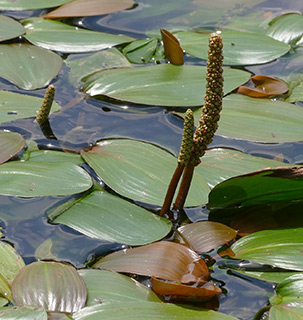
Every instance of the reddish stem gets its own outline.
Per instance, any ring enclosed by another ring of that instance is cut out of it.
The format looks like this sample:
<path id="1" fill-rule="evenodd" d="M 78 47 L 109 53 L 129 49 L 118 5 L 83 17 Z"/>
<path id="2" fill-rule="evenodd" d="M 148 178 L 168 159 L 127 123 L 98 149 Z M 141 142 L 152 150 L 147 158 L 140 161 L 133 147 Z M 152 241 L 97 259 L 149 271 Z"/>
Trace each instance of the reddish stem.
<path id="1" fill-rule="evenodd" d="M 192 179 L 195 166 L 194 164 L 188 164 L 185 168 L 178 194 L 176 200 L 174 204 L 174 209 L 179 210 L 181 210 L 184 206 L 187 195 L 188 194 Z"/>
<path id="2" fill-rule="evenodd" d="M 162 208 L 160 212 L 160 216 L 161 216 L 170 210 L 170 207 L 179 181 L 184 169 L 184 165 L 182 165 L 178 164 L 172 177 L 168 188 Z"/>

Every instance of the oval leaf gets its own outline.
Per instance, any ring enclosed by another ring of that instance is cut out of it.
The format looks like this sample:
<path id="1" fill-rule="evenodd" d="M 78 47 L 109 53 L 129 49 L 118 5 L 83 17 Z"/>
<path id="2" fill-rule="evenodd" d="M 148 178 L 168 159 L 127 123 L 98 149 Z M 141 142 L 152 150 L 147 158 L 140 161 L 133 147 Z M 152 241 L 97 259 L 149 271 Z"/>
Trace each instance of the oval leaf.
<path id="1" fill-rule="evenodd" d="M 220 223 L 208 221 L 199 221 L 201 222 L 192 223 L 178 228 L 178 232 L 180 233 L 182 237 L 190 246 L 194 250 L 200 253 L 203 252 L 207 252 L 217 247 L 234 239 L 237 235 L 237 231 L 227 226 Z"/>
<path id="2" fill-rule="evenodd" d="M 105 270 L 94 270 L 84 269 L 79 271 L 79 273 L 85 282 L 88 292 L 88 299 L 86 305 L 89 306 L 101 303 L 113 303 L 138 301 L 139 303 L 142 301 L 161 302 L 161 299 L 150 289 L 133 279 L 124 275 L 118 273 Z"/>
<path id="3" fill-rule="evenodd" d="M 134 5 L 134 0 L 74 0 L 47 14 L 43 17 L 50 19 L 68 17 L 79 17 L 99 15 L 103 15 L 112 13 L 130 8 Z"/>
<path id="4" fill-rule="evenodd" d="M 133 140 L 120 140 L 109 140 L 101 142 L 86 152 L 80 152 L 85 160 L 104 181 L 107 185 L 118 193 L 133 200 L 158 205 L 162 205 L 169 182 L 177 163 L 177 159 L 173 156 L 164 150 L 147 143 Z M 196 174 L 193 179 L 191 188 L 186 202 L 186 206 L 194 206 L 206 203 L 209 190 L 207 183 L 200 174 Z"/>
<path id="5" fill-rule="evenodd" d="M 97 51 L 134 40 L 132 37 L 123 36 L 87 30 L 82 28 L 72 26 L 56 21 L 51 21 L 38 18 L 31 18 L 23 21 L 23 23 L 26 29 L 26 33 L 25 38 L 30 42 L 46 49 L 68 53 L 73 53 Z"/>
<path id="6" fill-rule="evenodd" d="M 62 66 L 62 61 L 61 57 L 51 51 L 42 49 L 28 44 L 12 44 L 8 45 L 0 44 L 0 61 L 1 67 L 0 72 L 0 76 L 13 83 L 23 90 L 32 90 L 44 87 L 48 85 L 54 77 L 56 77 Z"/>
<path id="7" fill-rule="evenodd" d="M 276 267 L 285 269 L 303 271 L 303 256 L 302 252 L 303 240 L 303 228 L 286 228 L 284 229 L 268 230 L 260 231 L 244 237 L 239 240 L 232 245 L 231 248 L 235 254 L 235 259 L 243 259 Z"/>
<path id="8" fill-rule="evenodd" d="M 2 15 L 0 15 L 0 41 L 4 41 L 10 39 L 15 38 L 25 33 L 25 29 L 20 23 L 9 17 Z"/>
<path id="9" fill-rule="evenodd" d="M 127 58 L 131 63 L 136 63 L 138 64 L 147 63 L 151 60 L 154 55 L 155 51 L 157 47 L 158 41 L 157 39 L 149 39 L 147 40 L 137 40 L 130 43 L 130 44 L 123 48 L 122 52 Z"/>
<path id="10" fill-rule="evenodd" d="M 105 95 L 115 99 L 128 101 L 143 104 L 160 105 L 169 107 L 176 106 L 202 106 L 205 93 L 205 83 L 206 67 L 187 65 L 179 66 L 175 66 L 171 64 L 162 64 L 137 68 L 121 68 L 101 71 L 88 77 L 83 89 L 91 96 L 100 95 Z M 224 69 L 224 93 L 226 94 L 246 82 L 250 78 L 250 74 L 243 71 L 231 69 Z"/>
<path id="11" fill-rule="evenodd" d="M 225 31 L 220 34 L 223 40 L 223 54 L 224 56 L 223 65 L 253 65 L 266 63 L 272 61 L 285 54 L 290 50 L 290 46 L 284 43 L 262 34 L 230 31 Z M 208 42 L 209 34 L 202 34 L 191 32 L 180 32 L 175 34 L 179 40 L 182 47 L 188 54 L 207 60 L 208 52 Z"/>
<path id="12" fill-rule="evenodd" d="M 200 286 L 195 287 L 187 285 L 177 283 L 173 282 L 165 281 L 152 277 L 151 286 L 152 288 L 157 294 L 162 295 L 170 296 L 168 301 L 174 301 L 178 300 L 187 301 L 202 301 L 207 300 L 221 293 L 222 291 L 220 288 L 214 285 L 210 282 L 206 282 Z"/>
<path id="13" fill-rule="evenodd" d="M 273 169 L 265 169 L 229 179 L 217 185 L 209 194 L 209 207 L 212 208 L 236 207 L 240 206 L 262 204 L 268 204 L 298 200 L 302 200 L 303 196 L 303 167 L 280 167 Z"/>
<path id="14" fill-rule="evenodd" d="M 106 241 L 126 244 L 131 245 L 140 245 L 149 243 L 160 239 L 167 235 L 171 229 L 171 225 L 170 221 L 159 217 L 144 209 L 106 192 L 100 191 L 95 191 L 79 201 L 76 204 L 69 208 L 53 221 L 55 223 L 62 223 L 92 238 L 101 239 Z"/>
<path id="15" fill-rule="evenodd" d="M 0 131 L 0 151 L 1 149 L 0 158 L 0 164 L 5 162 L 10 159 L 18 153 L 23 149 L 25 145 L 25 141 L 21 135 L 17 133 L 4 131 Z"/>
<path id="16" fill-rule="evenodd" d="M 31 319 L 32 320 L 48 320 L 48 315 L 45 309 L 36 307 L 26 306 L 28 307 L 14 307 L 0 308 L 0 319 L 7 320 Z"/>
<path id="17" fill-rule="evenodd" d="M 0 0 L 0 9 L 3 10 L 25 10 L 40 9 L 44 8 L 55 7 L 61 5 L 70 1 L 71 0 L 51 0 L 53 1 L 45 0 L 20 0 L 16 1 L 8 0 Z"/>
<path id="18" fill-rule="evenodd" d="M 37 114 L 43 102 L 43 98 L 21 94 L 13 92 L 4 91 L 0 91 L 0 122 L 7 122 L 22 118 L 31 117 L 35 117 Z M 54 101 L 52 105 L 51 113 L 60 109 L 60 106 Z"/>
<path id="19" fill-rule="evenodd" d="M 71 313 L 78 311 L 84 307 L 87 297 L 87 290 L 83 280 L 72 266 L 56 262 L 43 262 L 35 262 L 23 268 L 14 280 L 12 286 L 12 293 L 15 304 L 19 306 L 26 305 L 33 305 L 42 307 L 49 311 Z"/>
<path id="20" fill-rule="evenodd" d="M 288 91 L 288 85 L 284 82 L 278 79 L 272 77 L 261 75 L 256 75 L 251 78 L 251 79 L 254 85 L 253 89 L 249 87 L 245 85 L 246 86 L 240 86 L 238 89 L 238 93 L 246 95 L 251 97 L 260 98 L 268 97 L 282 94 Z"/>
<path id="21" fill-rule="evenodd" d="M 147 302 L 143 301 L 137 302 L 131 302 L 121 302 L 118 304 L 114 303 L 102 304 L 85 308 L 77 313 L 73 314 L 73 319 L 78 320 L 99 320 L 103 318 L 107 320 L 124 319 L 133 319 L 156 320 L 233 320 L 237 320 L 236 318 L 222 313 L 191 306 L 180 306 L 175 304 L 167 303 Z"/>
<path id="22" fill-rule="evenodd" d="M 89 174 L 83 169 L 72 163 L 64 162 L 60 163 L 50 162 L 29 162 L 16 161 L 3 164 L 0 167 L 0 194 L 7 195 L 25 197 L 50 196 L 69 195 L 82 192 L 88 189 L 92 186 L 92 180 Z"/>
<path id="23" fill-rule="evenodd" d="M 173 34 L 168 31 L 164 29 L 160 29 L 165 52 L 165 55 L 169 62 L 176 65 L 183 65 L 184 61 L 183 56 L 183 51 L 178 40 Z"/>
<path id="24" fill-rule="evenodd" d="M 118 272 L 140 274 L 138 275 L 153 276 L 163 279 L 177 281 L 182 283 L 203 282 L 208 281 L 209 273 L 208 268 L 204 261 L 199 256 L 199 255 L 190 249 L 180 244 L 165 241 L 153 243 L 148 245 L 135 248 L 118 251 L 108 255 L 95 263 L 92 267 L 112 270 Z"/>

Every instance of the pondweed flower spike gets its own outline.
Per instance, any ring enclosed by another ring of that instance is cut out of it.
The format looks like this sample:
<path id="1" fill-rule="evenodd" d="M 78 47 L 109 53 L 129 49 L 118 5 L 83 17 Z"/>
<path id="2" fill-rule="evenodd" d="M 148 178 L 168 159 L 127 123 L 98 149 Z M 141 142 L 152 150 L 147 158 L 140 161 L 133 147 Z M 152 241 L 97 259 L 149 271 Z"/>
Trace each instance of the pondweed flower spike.
<path id="1" fill-rule="evenodd" d="M 165 200 L 160 213 L 160 216 L 169 211 L 176 189 L 181 176 L 185 166 L 189 163 L 193 146 L 194 122 L 193 113 L 191 109 L 188 109 L 185 115 L 182 141 L 178 159 L 178 164 L 176 169 L 170 182 L 166 195 Z"/>
<path id="2" fill-rule="evenodd" d="M 190 158 L 185 168 L 182 179 L 179 191 L 174 205 L 174 209 L 181 210 L 184 206 L 187 195 L 190 187 L 194 169 L 194 167 L 200 163 L 200 159 L 204 154 L 207 148 L 207 145 L 211 143 L 214 135 L 218 127 L 218 123 L 220 116 L 220 112 L 222 108 L 223 88 L 223 68 L 222 70 L 223 57 L 222 53 L 223 49 L 222 38 L 219 34 L 213 33 L 209 39 L 209 46 L 207 67 L 206 82 L 207 82 L 206 87 L 205 102 L 202 109 L 202 114 L 195 132 L 193 140 L 193 145 Z"/>
<path id="3" fill-rule="evenodd" d="M 40 126 L 49 119 L 48 118 L 51 109 L 55 94 L 55 87 L 54 85 L 50 85 L 47 89 L 46 93 L 45 94 L 43 102 L 38 113 L 36 117 L 36 121 L 38 122 Z"/>

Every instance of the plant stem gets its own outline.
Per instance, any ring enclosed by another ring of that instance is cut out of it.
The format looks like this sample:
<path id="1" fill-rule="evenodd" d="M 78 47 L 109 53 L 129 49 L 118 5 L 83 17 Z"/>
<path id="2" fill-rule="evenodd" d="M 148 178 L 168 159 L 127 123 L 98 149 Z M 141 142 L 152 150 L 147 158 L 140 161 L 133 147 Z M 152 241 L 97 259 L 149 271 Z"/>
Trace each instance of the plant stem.
<path id="1" fill-rule="evenodd" d="M 255 315 L 253 319 L 254 320 L 261 320 L 261 319 L 263 315 L 266 311 L 271 310 L 269 309 L 273 306 L 269 305 L 267 306 L 266 306 L 260 309 Z"/>

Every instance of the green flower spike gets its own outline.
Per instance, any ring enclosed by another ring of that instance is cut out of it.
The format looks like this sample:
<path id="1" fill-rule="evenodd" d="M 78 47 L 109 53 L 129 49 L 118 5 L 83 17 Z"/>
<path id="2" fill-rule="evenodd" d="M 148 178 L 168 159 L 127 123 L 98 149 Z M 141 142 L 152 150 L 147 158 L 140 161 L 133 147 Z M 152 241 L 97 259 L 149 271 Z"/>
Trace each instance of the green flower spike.
<path id="1" fill-rule="evenodd" d="M 36 121 L 38 122 L 40 126 L 48 120 L 48 117 L 51 109 L 55 94 L 55 87 L 54 85 L 50 85 L 47 89 L 46 93 L 45 94 L 43 102 L 40 108 L 39 112 L 36 117 Z"/>

